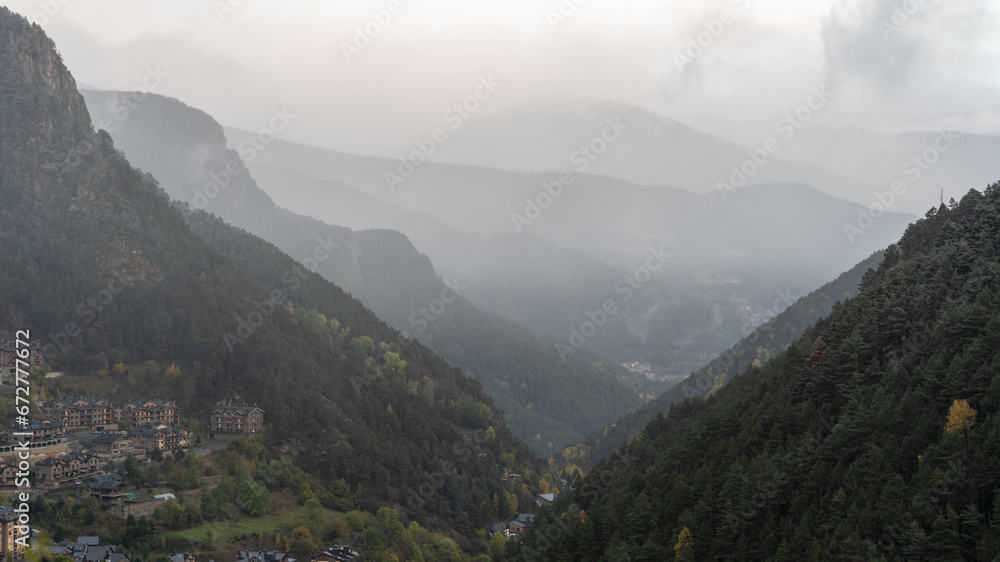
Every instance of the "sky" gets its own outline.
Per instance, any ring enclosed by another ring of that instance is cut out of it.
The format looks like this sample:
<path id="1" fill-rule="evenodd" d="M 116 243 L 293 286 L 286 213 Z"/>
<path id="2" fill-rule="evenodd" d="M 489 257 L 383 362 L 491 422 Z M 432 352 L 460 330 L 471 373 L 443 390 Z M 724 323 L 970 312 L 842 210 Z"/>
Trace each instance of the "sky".
<path id="1" fill-rule="evenodd" d="M 225 125 L 258 131 L 277 109 L 296 115 L 293 124 L 281 134 L 287 139 L 346 152 L 385 155 L 441 123 L 444 111 L 473 93 L 482 78 L 497 83 L 496 93 L 482 103 L 480 114 L 589 98 L 606 98 L 642 106 L 701 130 L 749 145 L 816 86 L 824 86 L 835 98 L 814 123 L 882 131 L 929 130 L 947 125 L 965 131 L 1000 134 L 1000 3 L 983 0 L 704 0 L 359 0 L 351 1 L 177 0 L 154 2 L 111 0 L 15 0 L 5 5 L 41 25 L 53 39 L 79 83 L 103 89 L 146 89 L 177 98 L 207 112 Z M 161 79 L 147 80 L 151 68 Z"/>

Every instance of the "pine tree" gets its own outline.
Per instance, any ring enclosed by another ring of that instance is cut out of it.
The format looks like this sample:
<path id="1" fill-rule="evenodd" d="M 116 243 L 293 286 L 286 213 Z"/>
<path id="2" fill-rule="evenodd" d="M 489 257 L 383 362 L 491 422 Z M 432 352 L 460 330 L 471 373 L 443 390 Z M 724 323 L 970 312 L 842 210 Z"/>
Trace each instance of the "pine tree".
<path id="1" fill-rule="evenodd" d="M 811 368 L 815 369 L 821 361 L 827 344 L 825 342 L 821 337 L 817 337 L 812 344 L 811 351 L 808 362 Z"/>

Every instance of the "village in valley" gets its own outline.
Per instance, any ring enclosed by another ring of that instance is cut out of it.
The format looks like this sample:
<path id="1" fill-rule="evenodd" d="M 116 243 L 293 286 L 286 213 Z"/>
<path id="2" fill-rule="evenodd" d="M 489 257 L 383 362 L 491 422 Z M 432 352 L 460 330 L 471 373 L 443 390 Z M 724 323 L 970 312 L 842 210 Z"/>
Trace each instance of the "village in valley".
<path id="1" fill-rule="evenodd" d="M 265 411 L 236 392 L 216 404 L 209 415 L 195 422 L 202 431 L 197 433 L 182 422 L 182 410 L 175 399 L 154 397 L 64 396 L 36 402 L 26 425 L 11 424 L 8 430 L 0 433 L 0 494 L 15 498 L 23 452 L 19 454 L 19 444 L 29 440 L 28 464 L 32 498 L 58 498 L 59 502 L 70 499 L 98 506 L 99 510 L 134 521 L 160 513 L 156 510 L 177 503 L 184 491 L 173 481 L 160 477 L 138 478 L 158 466 L 183 461 L 190 455 L 203 457 L 244 440 L 263 436 Z M 75 541 L 59 532 L 54 544 L 42 545 L 36 541 L 44 529 L 33 523 L 31 531 L 34 546 L 44 548 L 59 562 L 132 562 L 129 554 L 98 536 L 77 536 Z M 303 553 L 280 549 L 236 550 L 235 562 L 295 562 L 308 556 L 310 562 L 362 561 L 362 555 L 348 546 L 335 544 Z M 0 400 L 6 407 L 5 418 L 13 411 L 17 351 L 12 342 L 0 339 Z M 25 559 L 25 547 L 13 541 L 18 517 L 11 506 L 0 506 L 0 550 L 16 560 Z M 518 513 L 512 521 L 489 524 L 488 536 L 516 541 L 535 521 L 535 513 Z M 32 373 L 52 380 L 65 374 L 48 372 L 44 352 L 38 342 L 31 342 L 29 361 Z M 513 486 L 524 486 L 524 476 L 503 465 L 496 465 L 498 480 Z M 533 507 L 551 506 L 559 494 L 554 485 L 551 492 L 536 494 Z M 165 557 L 171 562 L 199 562 L 197 555 L 187 552 L 173 552 Z M 560 478 L 559 487 L 572 487 L 569 481 Z M 264 539 L 264 533 L 255 533 L 248 538 Z"/>

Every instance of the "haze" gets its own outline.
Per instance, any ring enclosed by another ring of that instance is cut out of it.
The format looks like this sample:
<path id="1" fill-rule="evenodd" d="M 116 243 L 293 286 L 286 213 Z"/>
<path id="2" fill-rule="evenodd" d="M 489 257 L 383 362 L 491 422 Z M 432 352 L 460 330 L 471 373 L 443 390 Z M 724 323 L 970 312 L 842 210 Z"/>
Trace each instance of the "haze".
<path id="1" fill-rule="evenodd" d="M 1000 133 L 998 6 L 987 2 L 914 1 L 905 22 L 889 30 L 895 8 L 907 2 L 850 0 L 797 2 L 765 0 L 632 2 L 531 0 L 475 1 L 400 0 L 400 11 L 349 63 L 342 50 L 387 2 L 219 0 L 189 0 L 155 4 L 107 0 L 91 1 L 63 0 L 56 10 L 37 0 L 14 0 L 8 6 L 40 24 L 56 42 L 79 83 L 98 88 L 128 90 L 139 87 L 149 65 L 169 74 L 155 90 L 206 111 L 226 125 L 257 131 L 275 107 L 285 107 L 299 117 L 283 135 L 284 139 L 352 153 L 386 156 L 441 123 L 442 111 L 472 93 L 480 76 L 493 76 L 502 86 L 474 117 L 514 108 L 586 98 L 611 99 L 642 106 L 697 129 L 750 146 L 768 134 L 780 116 L 799 104 L 811 87 L 825 83 L 835 98 L 809 125 L 858 126 L 877 131 L 933 130 L 948 124 L 961 131 Z M 678 65 L 675 55 L 725 9 L 733 10 L 732 20 L 691 63 Z M 562 10 L 565 20 L 552 20 Z"/>

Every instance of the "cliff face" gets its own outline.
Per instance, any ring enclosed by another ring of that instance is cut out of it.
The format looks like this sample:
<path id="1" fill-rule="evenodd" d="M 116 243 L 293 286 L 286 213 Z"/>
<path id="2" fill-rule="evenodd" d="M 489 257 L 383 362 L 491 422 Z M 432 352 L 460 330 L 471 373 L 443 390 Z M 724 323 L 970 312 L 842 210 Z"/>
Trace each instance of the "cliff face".
<path id="1" fill-rule="evenodd" d="M 4 100 L 0 108 L 0 121 L 8 131 L 13 129 L 20 133 L 29 133 L 28 137 L 9 138 L 0 139 L 0 143 L 8 145 L 15 140 L 28 140 L 37 145 L 64 147 L 84 140 L 93 135 L 87 108 L 74 79 L 65 66 L 53 43 L 38 26 L 30 23 L 23 17 L 0 6 L 0 99 Z M 72 124 L 72 127 L 60 127 L 59 124 Z"/>

